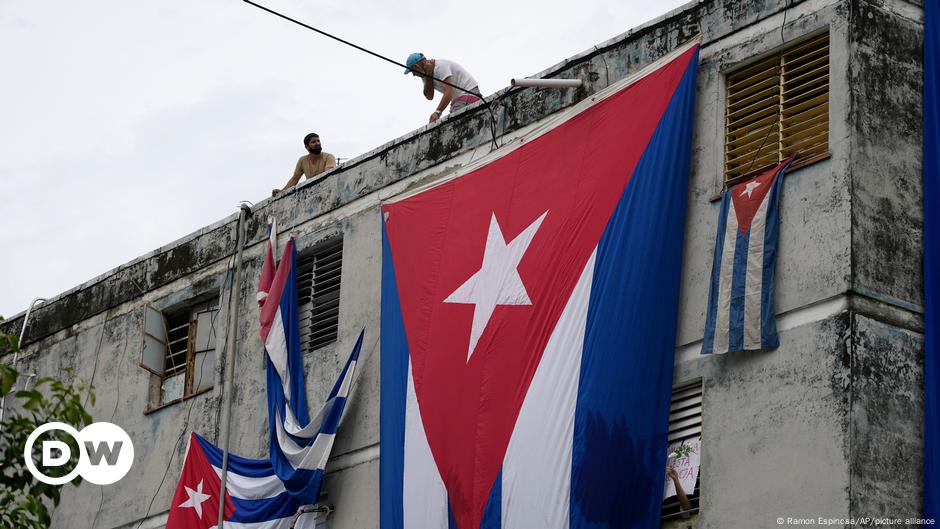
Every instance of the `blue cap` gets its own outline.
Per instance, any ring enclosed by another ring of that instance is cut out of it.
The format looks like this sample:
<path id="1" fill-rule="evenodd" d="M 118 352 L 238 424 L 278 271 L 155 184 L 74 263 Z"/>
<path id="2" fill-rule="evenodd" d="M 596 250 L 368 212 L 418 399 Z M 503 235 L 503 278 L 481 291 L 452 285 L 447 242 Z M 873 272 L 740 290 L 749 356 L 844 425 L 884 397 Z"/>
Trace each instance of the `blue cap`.
<path id="1" fill-rule="evenodd" d="M 414 65 L 424 59 L 426 57 L 421 53 L 416 52 L 409 55 L 405 63 L 407 68 L 405 69 L 404 74 L 407 74 L 411 72 Z"/>

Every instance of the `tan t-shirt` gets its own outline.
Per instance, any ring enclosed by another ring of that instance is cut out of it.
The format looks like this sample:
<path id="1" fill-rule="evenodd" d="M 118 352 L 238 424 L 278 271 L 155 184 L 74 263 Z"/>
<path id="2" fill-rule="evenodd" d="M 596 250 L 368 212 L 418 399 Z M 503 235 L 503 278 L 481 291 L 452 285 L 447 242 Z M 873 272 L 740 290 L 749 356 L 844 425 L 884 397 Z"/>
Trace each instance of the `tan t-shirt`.
<path id="1" fill-rule="evenodd" d="M 335 157 L 329 153 L 321 151 L 319 155 L 308 154 L 300 157 L 295 168 L 293 177 L 298 177 L 302 174 L 310 179 L 327 170 L 335 167 L 337 163 Z"/>

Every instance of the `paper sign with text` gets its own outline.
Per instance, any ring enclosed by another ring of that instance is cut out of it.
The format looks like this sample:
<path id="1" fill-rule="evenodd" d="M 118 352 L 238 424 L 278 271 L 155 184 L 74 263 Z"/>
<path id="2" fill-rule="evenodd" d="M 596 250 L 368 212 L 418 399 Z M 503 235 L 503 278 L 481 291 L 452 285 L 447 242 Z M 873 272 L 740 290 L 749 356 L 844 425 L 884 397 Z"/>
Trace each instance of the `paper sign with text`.
<path id="1" fill-rule="evenodd" d="M 700 448 L 701 442 L 700 437 L 670 444 L 667 455 L 667 467 L 671 465 L 676 471 L 681 485 L 687 496 L 694 492 L 695 485 L 698 477 L 700 461 Z M 673 480 L 667 476 L 664 485 L 664 499 L 677 495 Z"/>

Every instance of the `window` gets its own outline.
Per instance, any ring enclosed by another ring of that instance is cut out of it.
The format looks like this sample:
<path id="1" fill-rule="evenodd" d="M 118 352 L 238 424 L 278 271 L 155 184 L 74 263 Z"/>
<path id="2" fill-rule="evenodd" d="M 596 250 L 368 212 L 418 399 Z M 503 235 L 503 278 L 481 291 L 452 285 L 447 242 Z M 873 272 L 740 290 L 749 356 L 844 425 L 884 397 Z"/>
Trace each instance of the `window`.
<path id="1" fill-rule="evenodd" d="M 175 311 L 162 312 L 148 305 L 145 309 L 141 366 L 152 373 L 151 388 L 151 409 L 175 402 L 210 389 L 214 382 L 215 351 L 216 341 L 215 325 L 218 312 L 218 299 L 214 298 L 201 302 L 192 304 Z"/>
<path id="2" fill-rule="evenodd" d="M 300 338 L 302 351 L 309 352 L 336 341 L 338 333 L 339 312 L 343 241 L 342 236 L 326 241 L 318 245 L 310 252 L 300 256 L 297 268 Z"/>
<path id="3" fill-rule="evenodd" d="M 673 388 L 670 409 L 668 440 L 670 447 L 694 443 L 700 443 L 702 431 L 702 404 L 703 390 L 701 380 L 692 383 Z M 685 491 L 691 505 L 691 509 L 687 511 L 681 511 L 677 496 L 672 496 L 663 500 L 661 515 L 662 527 L 685 527 L 684 524 L 675 525 L 689 516 L 698 514 L 699 508 L 701 474 L 699 474 L 692 491 Z"/>
<path id="4" fill-rule="evenodd" d="M 725 186 L 730 186 L 754 176 L 774 166 L 794 153 L 799 154 L 791 167 L 805 166 L 828 156 L 829 111 L 829 37 L 827 33 L 792 46 L 775 55 L 728 74 L 726 80 L 727 93 L 725 159 Z"/>

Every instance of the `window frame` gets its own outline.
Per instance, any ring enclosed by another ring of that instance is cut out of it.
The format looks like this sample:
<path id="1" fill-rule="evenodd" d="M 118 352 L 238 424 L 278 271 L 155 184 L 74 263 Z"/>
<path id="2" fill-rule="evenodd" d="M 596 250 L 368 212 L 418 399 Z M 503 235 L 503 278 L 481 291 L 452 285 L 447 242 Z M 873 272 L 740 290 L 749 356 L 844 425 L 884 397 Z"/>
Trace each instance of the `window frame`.
<path id="1" fill-rule="evenodd" d="M 151 377 L 147 414 L 207 392 L 214 387 L 214 369 L 217 349 L 216 334 L 216 322 L 220 309 L 218 296 L 210 296 L 197 301 L 192 301 L 174 309 L 160 310 L 150 305 L 146 306 L 143 327 L 141 367 L 149 372 Z M 183 374 L 181 393 L 167 400 L 165 385 L 168 379 Z M 154 351 L 150 349 L 151 359 L 146 358 L 148 345 L 152 347 L 163 347 L 163 359 L 160 370 L 156 368 L 152 355 Z M 182 336 L 171 339 L 171 332 L 183 330 L 185 325 L 185 347 L 171 353 L 172 345 L 184 339 Z M 195 381 L 198 355 L 203 355 L 202 366 L 198 371 L 201 377 L 205 375 L 208 362 L 211 379 L 206 383 L 200 379 Z M 200 333 L 199 321 L 209 322 L 208 334 Z M 173 355 L 185 354 L 182 362 L 168 362 Z M 162 337 L 156 327 L 156 314 L 160 317 Z M 196 343 L 200 337 L 205 340 L 205 344 L 200 345 Z M 203 318 L 204 313 L 208 319 Z"/>

